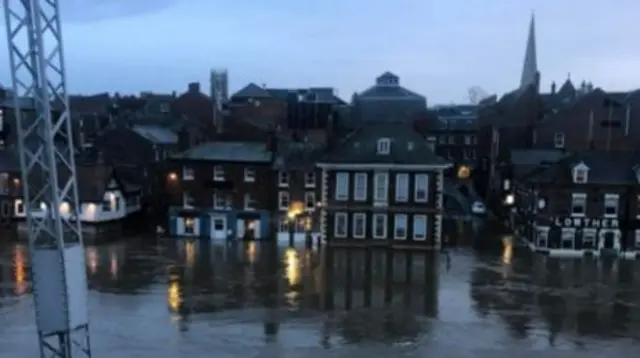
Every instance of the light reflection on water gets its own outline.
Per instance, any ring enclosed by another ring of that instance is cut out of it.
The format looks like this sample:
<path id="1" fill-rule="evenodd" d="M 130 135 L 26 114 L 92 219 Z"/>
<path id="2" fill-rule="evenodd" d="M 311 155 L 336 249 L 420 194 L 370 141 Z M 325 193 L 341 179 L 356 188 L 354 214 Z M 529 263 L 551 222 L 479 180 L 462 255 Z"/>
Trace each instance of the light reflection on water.
<path id="1" fill-rule="evenodd" d="M 415 356 L 456 352 L 455 356 L 510 356 L 496 351 L 522 352 L 560 349 L 565 357 L 575 350 L 585 357 L 613 354 L 629 357 L 628 344 L 639 339 L 640 321 L 638 264 L 629 262 L 602 262 L 525 257 L 515 252 L 510 240 L 505 240 L 501 255 L 478 256 L 464 250 L 451 250 L 447 261 L 439 254 L 352 250 L 321 250 L 300 246 L 275 248 L 259 243 L 222 244 L 196 241 L 170 241 L 149 244 L 133 241 L 86 247 L 87 272 L 91 291 L 90 297 L 94 351 L 97 356 L 140 356 L 141 352 L 159 357 L 198 357 L 216 351 L 220 356 L 243 357 L 247 354 L 284 354 L 290 350 L 305 349 L 305 355 L 323 357 L 329 348 L 333 354 L 404 355 L 408 346 Z M 28 291 L 28 255 L 24 245 L 0 247 L 0 315 L 6 324 L 0 325 L 0 349 L 7 351 L 2 357 L 30 356 L 35 337 L 32 307 L 24 299 Z M 263 353 L 276 341 L 282 351 Z"/>

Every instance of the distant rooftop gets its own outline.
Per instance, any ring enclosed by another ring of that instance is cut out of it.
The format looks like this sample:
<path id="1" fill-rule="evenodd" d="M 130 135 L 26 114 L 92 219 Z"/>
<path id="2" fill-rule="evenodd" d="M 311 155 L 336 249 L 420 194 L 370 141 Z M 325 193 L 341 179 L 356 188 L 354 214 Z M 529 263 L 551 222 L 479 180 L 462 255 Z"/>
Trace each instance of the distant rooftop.
<path id="1" fill-rule="evenodd" d="M 185 152 L 172 156 L 172 159 L 200 160 L 222 162 L 239 162 L 268 163 L 272 161 L 272 153 L 268 151 L 265 143 L 247 142 L 208 142 L 190 149 Z"/>
<path id="2" fill-rule="evenodd" d="M 132 127 L 132 130 L 141 136 L 145 138 L 151 142 L 158 144 L 178 144 L 178 137 L 176 133 L 167 128 L 162 127 L 153 125 L 136 125 Z"/>

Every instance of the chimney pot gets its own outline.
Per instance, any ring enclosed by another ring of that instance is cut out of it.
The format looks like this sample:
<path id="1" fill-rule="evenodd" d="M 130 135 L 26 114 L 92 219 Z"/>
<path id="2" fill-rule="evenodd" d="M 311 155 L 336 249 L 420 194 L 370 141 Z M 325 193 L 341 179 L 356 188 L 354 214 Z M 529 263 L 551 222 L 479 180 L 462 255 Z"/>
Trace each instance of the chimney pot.
<path id="1" fill-rule="evenodd" d="M 556 94 L 556 84 L 554 80 L 551 84 L 551 94 Z"/>

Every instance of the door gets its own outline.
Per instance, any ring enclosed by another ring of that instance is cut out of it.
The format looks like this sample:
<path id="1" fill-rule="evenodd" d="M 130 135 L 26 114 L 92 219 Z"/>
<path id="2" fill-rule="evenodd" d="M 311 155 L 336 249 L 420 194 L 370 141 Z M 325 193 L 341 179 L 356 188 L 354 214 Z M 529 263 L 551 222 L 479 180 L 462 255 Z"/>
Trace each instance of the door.
<path id="1" fill-rule="evenodd" d="M 250 220 L 246 220 L 246 226 L 245 231 L 247 238 L 252 240 L 261 238 L 260 237 L 260 220 L 254 219 Z"/>
<path id="2" fill-rule="evenodd" d="M 226 217 L 222 216 L 211 216 L 211 230 L 210 237 L 213 239 L 227 239 L 227 228 Z"/>
<path id="3" fill-rule="evenodd" d="M 603 248 L 609 250 L 614 249 L 614 246 L 615 236 L 613 232 L 610 231 L 604 234 L 604 241 Z"/>
<path id="4" fill-rule="evenodd" d="M 245 234 L 245 221 L 242 219 L 237 219 L 236 239 L 237 238 L 243 238 Z"/>

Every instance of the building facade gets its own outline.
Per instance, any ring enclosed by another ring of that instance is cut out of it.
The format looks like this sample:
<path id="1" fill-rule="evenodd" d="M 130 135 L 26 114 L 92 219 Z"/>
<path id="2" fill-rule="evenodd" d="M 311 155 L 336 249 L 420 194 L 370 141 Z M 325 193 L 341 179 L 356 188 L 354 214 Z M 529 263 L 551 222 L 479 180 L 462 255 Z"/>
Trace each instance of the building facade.
<path id="1" fill-rule="evenodd" d="M 555 255 L 579 256 L 584 255 L 612 255 L 622 257 L 636 257 L 640 250 L 640 227 L 638 223 L 640 216 L 640 173 L 636 152 L 609 152 L 591 151 L 570 156 L 552 164 L 541 167 L 515 184 L 515 204 L 521 219 L 520 226 L 529 228 L 525 235 L 528 239 L 532 249 Z"/>
<path id="2" fill-rule="evenodd" d="M 271 231 L 273 201 L 272 196 L 272 171 L 273 154 L 266 143 L 252 142 L 207 142 L 169 158 L 166 189 L 171 203 L 169 210 L 169 235 L 181 237 L 196 237 L 216 239 L 236 238 L 241 239 L 258 240 L 270 237 Z"/>
<path id="3" fill-rule="evenodd" d="M 330 243 L 337 245 L 401 247 L 429 249 L 440 247 L 442 218 L 444 171 L 452 165 L 435 155 L 421 136 L 407 123 L 371 123 L 353 133 L 317 163 L 321 171 L 321 236 Z"/>

